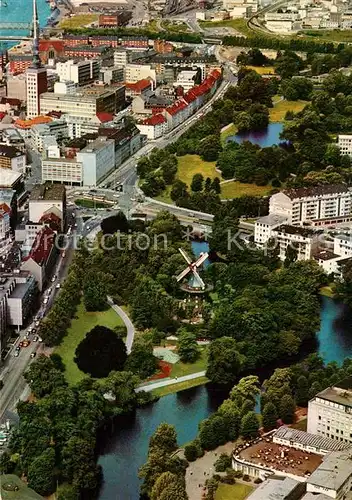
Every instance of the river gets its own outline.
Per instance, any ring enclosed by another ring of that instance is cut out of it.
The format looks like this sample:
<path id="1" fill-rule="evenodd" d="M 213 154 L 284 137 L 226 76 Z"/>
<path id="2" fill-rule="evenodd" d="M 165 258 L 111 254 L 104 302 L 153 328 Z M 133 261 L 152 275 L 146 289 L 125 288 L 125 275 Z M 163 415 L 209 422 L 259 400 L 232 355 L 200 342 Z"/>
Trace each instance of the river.
<path id="1" fill-rule="evenodd" d="M 33 4 L 32 0 L 7 0 L 7 7 L 0 5 L 0 22 L 23 22 L 27 23 L 32 21 L 33 15 Z M 42 28 L 46 25 L 47 19 L 51 12 L 49 4 L 44 0 L 37 0 L 38 15 L 41 28 Z M 27 33 L 23 31 L 16 31 L 0 30 L 0 35 L 24 35 Z"/>
<path id="2" fill-rule="evenodd" d="M 228 137 L 226 141 L 233 141 L 238 143 L 242 143 L 244 141 L 249 141 L 262 147 L 262 148 L 280 144 L 282 142 L 284 142 L 280 140 L 280 135 L 283 129 L 283 124 L 274 122 L 269 124 L 265 129 L 256 131 L 251 131 L 239 133 L 233 136 Z"/>
<path id="3" fill-rule="evenodd" d="M 196 435 L 199 422 L 214 412 L 222 400 L 220 395 L 209 390 L 206 386 L 202 386 L 177 393 L 162 398 L 152 406 L 138 410 L 135 416 L 120 420 L 112 433 L 107 433 L 104 437 L 101 446 L 99 462 L 103 466 L 104 480 L 100 495 L 100 500 L 138 500 L 140 482 L 138 478 L 138 469 L 146 460 L 149 439 L 161 422 L 167 422 L 174 425 L 177 431 L 179 443 L 183 444 L 193 439 Z M 347 357 L 352 356 L 352 324 L 350 311 L 343 305 L 327 297 L 321 297 L 321 327 L 317 335 L 319 353 L 323 358 L 325 362 L 336 361 L 340 363 Z"/>

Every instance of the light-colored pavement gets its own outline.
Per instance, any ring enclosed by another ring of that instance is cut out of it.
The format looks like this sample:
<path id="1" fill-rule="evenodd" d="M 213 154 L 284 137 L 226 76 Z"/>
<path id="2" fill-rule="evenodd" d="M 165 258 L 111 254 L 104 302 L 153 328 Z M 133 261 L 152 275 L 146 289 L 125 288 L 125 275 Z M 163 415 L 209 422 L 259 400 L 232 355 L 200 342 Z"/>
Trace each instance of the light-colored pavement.
<path id="1" fill-rule="evenodd" d="M 126 345 L 127 354 L 130 354 L 134 340 L 135 330 L 134 326 L 127 314 L 124 312 L 122 308 L 115 304 L 114 303 L 111 297 L 108 296 L 108 302 L 114 310 L 120 317 L 124 323 L 126 327 L 127 330 Z"/>
<path id="2" fill-rule="evenodd" d="M 172 385 L 190 380 L 196 379 L 205 376 L 206 371 L 199 372 L 184 376 L 183 377 L 162 379 L 162 381 L 158 381 L 145 384 L 141 385 L 136 390 L 136 392 L 144 391 L 147 392 L 153 391 L 152 390 L 167 386 Z"/>

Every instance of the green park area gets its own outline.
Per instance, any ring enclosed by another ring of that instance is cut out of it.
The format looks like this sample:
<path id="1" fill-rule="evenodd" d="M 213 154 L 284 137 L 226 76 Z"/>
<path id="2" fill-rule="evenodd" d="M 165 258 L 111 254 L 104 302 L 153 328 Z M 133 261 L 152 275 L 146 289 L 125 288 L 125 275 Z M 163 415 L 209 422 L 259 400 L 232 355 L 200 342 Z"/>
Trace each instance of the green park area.
<path id="1" fill-rule="evenodd" d="M 255 66 L 247 65 L 246 68 L 247 69 L 255 71 L 259 74 L 262 75 L 268 75 L 275 74 L 275 68 L 272 66 Z"/>
<path id="2" fill-rule="evenodd" d="M 207 349 L 208 348 L 204 347 L 200 349 L 200 355 L 198 359 L 193 363 L 184 363 L 180 361 L 173 365 L 171 373 L 171 377 L 180 377 L 206 370 L 207 362 Z"/>
<path id="3" fill-rule="evenodd" d="M 110 206 L 112 205 L 103 202 L 95 201 L 91 199 L 79 199 L 75 200 L 75 202 L 76 205 L 84 208 L 95 208 L 93 209 L 100 208 L 105 208 Z"/>
<path id="4" fill-rule="evenodd" d="M 242 19 L 231 19 L 233 20 L 215 21 L 217 22 L 207 21 L 203 21 L 199 23 L 202 28 L 231 28 L 237 31 L 242 34 L 252 36 L 253 32 L 248 28 L 246 20 Z"/>
<path id="5" fill-rule="evenodd" d="M 73 385 L 81 380 L 85 375 L 77 366 L 74 361 L 75 351 L 78 345 L 89 331 L 98 325 L 104 326 L 113 329 L 118 326 L 122 326 L 124 325 L 122 321 L 115 311 L 111 308 L 104 311 L 96 312 L 87 312 L 84 307 L 82 301 L 78 306 L 76 314 L 67 333 L 59 347 L 56 348 L 55 352 L 61 356 L 65 365 L 65 375 L 68 382 Z"/>
<path id="6" fill-rule="evenodd" d="M 247 484 L 239 483 L 233 485 L 225 484 L 220 483 L 215 495 L 215 500 L 243 500 L 253 491 L 253 487 Z"/>
<path id="7" fill-rule="evenodd" d="M 174 21 L 165 20 L 161 21 L 161 27 L 167 31 L 171 33 L 176 33 L 185 32 L 189 31 L 188 25 L 185 23 L 181 21 Z"/>
<path id="8" fill-rule="evenodd" d="M 69 18 L 65 18 L 61 20 L 59 24 L 59 28 L 63 28 L 67 29 L 72 28 L 79 28 L 84 27 L 94 22 L 98 21 L 99 16 L 97 15 L 99 14 L 78 14 Z"/>
<path id="9" fill-rule="evenodd" d="M 152 391 L 154 396 L 161 397 L 177 392 L 178 392 L 205 384 L 209 381 L 207 377 L 203 376 L 198 378 L 177 383 L 156 389 Z"/>
<path id="10" fill-rule="evenodd" d="M 283 122 L 286 114 L 289 111 L 296 113 L 300 112 L 308 103 L 307 101 L 297 100 L 299 101 L 288 101 L 284 99 L 279 96 L 276 96 L 276 99 L 273 99 L 274 104 L 273 108 L 269 108 L 270 120 L 272 122 Z"/>
<path id="11" fill-rule="evenodd" d="M 39 500 L 44 498 L 39 495 L 33 490 L 26 485 L 17 475 L 12 474 L 0 475 L 0 500 Z"/>

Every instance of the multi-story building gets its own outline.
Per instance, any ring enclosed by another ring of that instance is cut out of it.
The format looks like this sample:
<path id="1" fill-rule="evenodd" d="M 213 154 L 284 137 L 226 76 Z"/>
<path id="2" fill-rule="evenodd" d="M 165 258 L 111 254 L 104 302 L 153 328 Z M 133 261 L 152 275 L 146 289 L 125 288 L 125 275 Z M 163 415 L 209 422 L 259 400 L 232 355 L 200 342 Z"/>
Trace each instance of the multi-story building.
<path id="1" fill-rule="evenodd" d="M 351 449 L 347 449 L 347 450 L 332 452 L 324 457 L 323 463 L 307 478 L 306 483 L 307 493 L 311 493 L 319 498 L 320 494 L 324 498 L 332 498 L 338 500 L 346 499 L 350 494 L 352 487 L 352 456 Z"/>
<path id="2" fill-rule="evenodd" d="M 95 35 L 89 37 L 90 44 L 94 47 L 105 46 L 116 48 L 119 46 L 119 39 L 117 36 L 107 35 Z"/>
<path id="3" fill-rule="evenodd" d="M 136 125 L 139 130 L 140 130 L 141 134 L 146 135 L 149 140 L 154 140 L 164 135 L 167 131 L 167 121 L 162 114 L 156 114 L 146 119 L 141 123 Z"/>
<path id="4" fill-rule="evenodd" d="M 24 140 L 22 136 L 19 132 L 19 131 L 14 128 L 5 128 L 1 130 L 0 131 L 0 144 L 3 145 L 15 147 L 18 150 L 24 153 L 26 152 L 26 148 Z"/>
<path id="5" fill-rule="evenodd" d="M 82 163 L 75 158 L 70 158 L 61 157 L 57 158 L 48 158 L 42 161 L 42 182 L 57 182 L 68 185 L 72 185 L 83 186 L 83 170 Z"/>
<path id="6" fill-rule="evenodd" d="M 63 37 L 64 46 L 69 47 L 73 47 L 85 45 L 88 45 L 89 39 L 88 35 L 78 35 L 68 34 L 64 33 L 62 39 Z"/>
<path id="7" fill-rule="evenodd" d="M 11 210 L 9 206 L 5 203 L 0 203 L 0 253 L 4 246 L 6 246 L 9 241 L 10 233 L 10 216 Z"/>
<path id="8" fill-rule="evenodd" d="M 74 58 L 80 58 L 87 59 L 98 58 L 103 66 L 106 65 L 103 63 L 109 60 L 113 61 L 113 49 L 109 46 L 100 46 L 98 45 L 94 47 L 91 45 L 86 45 L 82 46 L 65 46 L 65 57 Z"/>
<path id="9" fill-rule="evenodd" d="M 126 82 L 131 83 L 135 83 L 142 80 L 148 79 L 154 82 L 154 86 L 156 83 L 156 70 L 152 68 L 150 64 L 139 64 L 127 64 L 125 70 L 125 78 Z"/>
<path id="10" fill-rule="evenodd" d="M 67 80 L 63 81 L 55 82 L 54 87 L 54 93 L 57 94 L 76 94 L 77 92 L 77 86 L 74 82 L 69 80 Z"/>
<path id="11" fill-rule="evenodd" d="M 114 140 L 115 146 L 115 166 L 117 167 L 123 163 L 127 159 L 132 155 L 138 151 L 144 144 L 143 137 L 137 127 L 135 126 L 127 128 L 124 128 L 119 130 L 115 128 L 111 127 L 101 128 L 99 131 L 100 135 L 104 136 L 110 139 Z"/>
<path id="12" fill-rule="evenodd" d="M 29 221 L 36 223 L 41 221 L 41 220 L 44 215 L 52 212 L 59 216 L 62 223 L 61 229 L 63 230 L 65 226 L 66 216 L 66 193 L 65 186 L 61 184 L 54 184 L 44 183 L 46 184 L 35 185 L 32 190 L 29 199 Z"/>
<path id="13" fill-rule="evenodd" d="M 21 265 L 21 269 L 30 272 L 34 277 L 38 285 L 39 290 L 42 291 L 51 274 L 58 254 L 58 250 L 55 245 L 56 234 L 52 229 L 46 226 L 38 233 L 35 239 L 31 250 L 28 256 L 23 261 Z"/>
<path id="14" fill-rule="evenodd" d="M 337 217 L 348 216 L 351 212 L 351 201 L 352 193 L 346 185 L 341 184 L 339 185 L 327 185 L 286 190 L 271 196 L 270 201 L 269 210 L 270 214 L 278 214 L 287 217 L 289 223 L 296 224 L 307 221 L 330 219 Z"/>
<path id="15" fill-rule="evenodd" d="M 12 98 L 20 100 L 21 102 L 25 102 L 27 97 L 26 90 L 26 75 L 23 73 L 8 73 L 7 78 L 7 94 L 8 98 Z"/>
<path id="16" fill-rule="evenodd" d="M 144 79 L 139 81 L 135 83 L 126 83 L 126 96 L 131 97 L 135 97 L 138 95 L 144 94 L 148 91 L 152 91 L 153 84 L 151 80 L 147 79 Z"/>
<path id="17" fill-rule="evenodd" d="M 115 167 L 115 144 L 113 140 L 106 139 L 106 137 L 99 137 L 98 139 L 88 145 L 77 154 L 77 162 L 82 163 L 83 179 L 84 186 L 97 186 Z"/>
<path id="18" fill-rule="evenodd" d="M 156 40 L 154 40 L 154 44 L 153 47 L 156 52 L 162 54 L 170 53 L 173 52 L 174 47 L 173 47 L 172 43 L 169 42 L 164 40 L 158 39 Z"/>
<path id="19" fill-rule="evenodd" d="M 109 85 L 115 83 L 121 83 L 125 81 L 125 71 L 123 67 L 119 66 L 115 66 L 111 67 L 103 68 L 100 71 L 100 80 L 104 83 Z"/>
<path id="20" fill-rule="evenodd" d="M 147 49 L 149 45 L 148 37 L 142 36 L 128 36 L 126 37 L 122 37 L 121 40 L 121 44 L 123 47 L 127 47 L 137 49 Z"/>
<path id="21" fill-rule="evenodd" d="M 340 135 L 338 135 L 338 146 L 340 150 L 341 155 L 347 155 L 352 156 L 352 135 L 346 134 Z"/>
<path id="22" fill-rule="evenodd" d="M 131 18 L 133 14 L 129 11 L 120 11 L 122 12 L 117 12 L 110 14 L 101 14 L 99 17 L 99 27 L 108 28 L 112 28 L 126 25 Z"/>
<path id="23" fill-rule="evenodd" d="M 173 85 L 176 87 L 181 86 L 184 90 L 186 92 L 193 88 L 195 84 L 195 79 L 197 75 L 197 71 L 196 69 L 194 70 L 184 70 L 180 71 L 178 75 L 176 80 Z"/>
<path id="24" fill-rule="evenodd" d="M 25 173 L 26 167 L 26 156 L 24 153 L 13 146 L 1 145 L 0 143 L 0 176 L 1 174 L 1 169 L 8 168 L 21 173 Z"/>
<path id="25" fill-rule="evenodd" d="M 286 222 L 287 222 L 287 217 L 277 214 L 270 214 L 260 218 L 256 220 L 255 225 L 254 238 L 254 242 L 258 245 L 263 245 L 268 242 L 268 241 L 272 236 L 273 231 L 278 227 Z"/>
<path id="26" fill-rule="evenodd" d="M 31 142 L 32 147 L 41 152 L 43 151 L 43 138 L 50 136 L 54 137 L 58 140 L 68 137 L 68 125 L 64 119 L 60 119 L 58 120 L 54 120 L 46 124 L 41 124 L 35 125 L 31 128 L 31 132 L 30 136 Z"/>
<path id="27" fill-rule="evenodd" d="M 61 81 L 72 81 L 79 86 L 86 85 L 93 82 L 99 78 L 100 68 L 100 62 L 96 59 L 92 59 L 84 61 L 76 61 L 71 59 L 65 62 L 58 62 L 56 65 L 56 71 Z"/>
<path id="28" fill-rule="evenodd" d="M 320 240 L 322 234 L 322 230 L 315 230 L 310 228 L 288 225 L 283 224 L 272 231 L 272 237 L 274 238 L 279 249 L 279 256 L 281 260 L 285 260 L 287 248 L 291 246 L 297 249 L 297 260 L 309 260 L 322 242 Z"/>
<path id="29" fill-rule="evenodd" d="M 343 442 L 352 444 L 352 377 L 349 377 L 322 391 L 309 401 L 308 406 L 308 418 L 307 429 L 309 433 L 315 434 L 331 438 Z"/>

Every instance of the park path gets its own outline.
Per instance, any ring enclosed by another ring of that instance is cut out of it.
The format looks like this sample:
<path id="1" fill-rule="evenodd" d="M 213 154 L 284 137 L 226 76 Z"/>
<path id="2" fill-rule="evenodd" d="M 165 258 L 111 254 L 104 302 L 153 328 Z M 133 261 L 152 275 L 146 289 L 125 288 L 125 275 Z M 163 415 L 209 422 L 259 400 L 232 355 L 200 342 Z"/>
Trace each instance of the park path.
<path id="1" fill-rule="evenodd" d="M 186 381 L 191 380 L 205 376 L 206 371 L 202 371 L 176 378 L 170 378 L 164 379 L 160 381 L 151 382 L 142 385 L 137 388 L 136 392 L 144 391 L 147 392 L 153 391 L 152 390 L 167 386 L 172 385 Z"/>
<path id="2" fill-rule="evenodd" d="M 107 300 L 109 304 L 113 309 L 120 317 L 125 325 L 127 330 L 126 345 L 127 354 L 130 354 L 134 340 L 135 330 L 134 326 L 129 317 L 123 310 L 123 309 L 114 303 L 112 298 L 108 295 Z"/>

